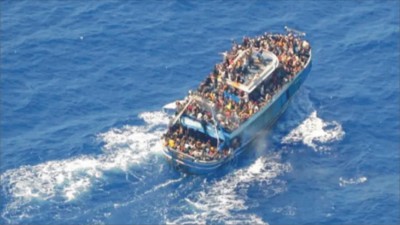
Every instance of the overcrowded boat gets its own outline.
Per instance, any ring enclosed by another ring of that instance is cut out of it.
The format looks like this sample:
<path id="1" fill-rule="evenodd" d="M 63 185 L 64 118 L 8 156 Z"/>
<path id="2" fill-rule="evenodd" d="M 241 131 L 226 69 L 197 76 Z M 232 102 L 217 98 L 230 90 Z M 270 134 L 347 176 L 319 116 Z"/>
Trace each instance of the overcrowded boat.
<path id="1" fill-rule="evenodd" d="M 244 36 L 241 43 L 233 42 L 232 47 L 229 51 L 222 53 L 223 57 L 222 62 L 216 64 L 210 73 L 197 89 L 189 92 L 185 99 L 168 104 L 162 108 L 172 116 L 167 131 L 162 138 L 164 148 L 163 153 L 172 164 L 190 173 L 202 174 L 211 172 L 215 170 L 242 153 L 247 145 L 262 131 L 271 127 L 287 107 L 292 98 L 306 78 L 311 68 L 311 45 L 304 39 L 305 33 L 285 27 L 286 34 L 268 33 L 252 38 Z"/>

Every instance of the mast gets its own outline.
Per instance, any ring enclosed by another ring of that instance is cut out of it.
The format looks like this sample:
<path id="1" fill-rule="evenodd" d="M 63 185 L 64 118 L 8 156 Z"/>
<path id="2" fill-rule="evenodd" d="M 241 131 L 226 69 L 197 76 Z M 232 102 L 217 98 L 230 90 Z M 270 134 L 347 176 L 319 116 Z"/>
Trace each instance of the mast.
<path id="1" fill-rule="evenodd" d="M 179 119 L 182 115 L 186 109 L 193 100 L 193 97 L 192 99 L 190 95 L 189 97 L 190 99 L 184 107 L 179 113 L 173 120 L 170 124 L 170 126 L 176 125 L 175 124 Z"/>

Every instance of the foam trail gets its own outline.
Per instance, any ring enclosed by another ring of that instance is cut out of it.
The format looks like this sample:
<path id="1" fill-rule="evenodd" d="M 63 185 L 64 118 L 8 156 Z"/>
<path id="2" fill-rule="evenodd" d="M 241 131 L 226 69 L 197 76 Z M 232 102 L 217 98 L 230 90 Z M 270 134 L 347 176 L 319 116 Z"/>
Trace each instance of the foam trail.
<path id="1" fill-rule="evenodd" d="M 161 112 L 146 112 L 139 115 L 146 123 L 141 126 L 125 126 L 120 129 L 114 128 L 107 132 L 97 135 L 104 143 L 103 153 L 96 156 L 81 156 L 74 158 L 64 160 L 50 161 L 32 166 L 24 166 L 14 169 L 8 170 L 1 175 L 1 184 L 4 192 L 13 197 L 13 201 L 6 208 L 13 206 L 18 207 L 22 204 L 28 202 L 33 199 L 44 200 L 51 199 L 55 197 L 64 199 L 64 201 L 70 201 L 75 199 L 79 195 L 89 190 L 94 182 L 101 179 L 104 172 L 114 170 L 118 170 L 126 172 L 135 165 L 146 163 L 146 159 L 161 150 L 160 138 L 168 122 L 167 116 Z"/>
<path id="2" fill-rule="evenodd" d="M 185 198 L 185 200 L 193 210 L 187 213 L 183 211 L 182 216 L 174 220 L 166 222 L 172 224 L 189 224 L 198 223 L 202 224 L 211 223 L 242 224 L 267 224 L 261 218 L 254 214 L 245 213 L 244 211 L 250 208 L 246 205 L 247 193 L 250 185 L 263 185 L 265 191 L 263 195 L 272 196 L 285 190 L 284 182 L 279 182 L 276 177 L 291 170 L 290 164 L 284 164 L 277 162 L 279 155 L 274 156 L 262 157 L 258 158 L 254 163 L 247 168 L 240 169 L 231 174 L 229 174 L 222 179 L 209 185 L 205 183 L 205 189 L 196 194 L 192 197 Z"/>
<path id="3" fill-rule="evenodd" d="M 181 181 L 185 178 L 183 177 L 180 178 L 172 180 L 169 180 L 156 186 L 150 190 L 146 191 L 143 195 L 144 195 L 154 192 L 171 184 L 180 182 Z"/>
<path id="4" fill-rule="evenodd" d="M 326 122 L 317 116 L 317 112 L 313 111 L 308 118 L 303 121 L 299 126 L 294 129 L 287 135 L 282 139 L 282 143 L 292 143 L 301 142 L 317 151 L 329 150 L 329 146 L 322 145 L 328 143 L 335 141 L 340 140 L 344 137 L 345 133 L 342 128 L 341 124 L 335 121 L 330 122 Z"/>
<path id="5" fill-rule="evenodd" d="M 340 187 L 344 187 L 348 185 L 352 185 L 359 184 L 363 183 L 367 181 L 367 177 L 363 176 L 361 177 L 355 178 L 345 179 L 341 177 L 339 179 L 339 185 Z"/>

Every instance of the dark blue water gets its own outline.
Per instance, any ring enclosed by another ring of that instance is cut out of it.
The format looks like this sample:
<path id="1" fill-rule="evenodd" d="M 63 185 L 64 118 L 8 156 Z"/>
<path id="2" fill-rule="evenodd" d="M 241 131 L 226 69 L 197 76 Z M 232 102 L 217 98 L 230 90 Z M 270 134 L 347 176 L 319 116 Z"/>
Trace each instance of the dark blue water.
<path id="1" fill-rule="evenodd" d="M 162 224 L 166 223 L 311 224 L 400 224 L 400 166 L 400 148 L 399 1 L 247 1 L 46 1 L 1 1 L 1 183 L 0 224 Z M 313 68 L 308 78 L 274 128 L 258 139 L 241 158 L 208 176 L 185 175 L 171 168 L 162 155 L 159 141 L 168 121 L 160 108 L 165 104 L 184 97 L 189 89 L 195 88 L 222 58 L 218 53 L 229 49 L 233 38 L 238 41 L 245 35 L 253 36 L 266 32 L 282 32 L 285 25 L 305 31 L 313 49 Z"/>

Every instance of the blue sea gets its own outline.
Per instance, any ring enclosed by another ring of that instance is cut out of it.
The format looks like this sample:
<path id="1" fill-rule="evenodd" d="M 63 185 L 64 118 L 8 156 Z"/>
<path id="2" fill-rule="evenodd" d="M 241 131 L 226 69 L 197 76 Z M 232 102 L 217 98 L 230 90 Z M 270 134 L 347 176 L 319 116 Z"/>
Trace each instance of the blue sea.
<path id="1" fill-rule="evenodd" d="M 400 1 L 186 1 L 182 0 L 160 1 L 33 1 L 29 0 L 7 1 L 1 3 L 1 107 L 0 224 L 297 224 L 400 224 L 400 6 Z M 163 105 L 185 97 L 190 89 L 195 89 L 222 58 L 220 53 L 229 49 L 233 40 L 241 41 L 243 36 L 254 36 L 269 32 L 284 32 L 284 25 L 303 31 L 313 50 L 313 67 L 307 79 L 275 125 L 258 138 L 243 155 L 212 174 L 202 175 L 185 174 L 171 167 L 162 155 L 160 137 L 167 128 L 168 118 L 161 110 Z"/>

